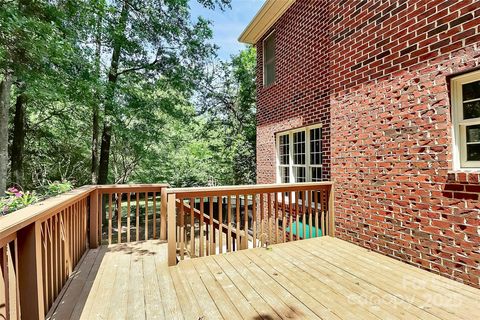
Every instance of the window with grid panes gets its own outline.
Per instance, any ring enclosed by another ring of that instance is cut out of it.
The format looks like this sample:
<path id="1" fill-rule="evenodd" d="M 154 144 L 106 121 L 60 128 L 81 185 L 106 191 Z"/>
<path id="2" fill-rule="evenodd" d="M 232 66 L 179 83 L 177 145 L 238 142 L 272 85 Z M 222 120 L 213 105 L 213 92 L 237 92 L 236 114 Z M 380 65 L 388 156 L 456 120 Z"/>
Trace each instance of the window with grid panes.
<path id="1" fill-rule="evenodd" d="M 277 134 L 277 181 L 281 183 L 289 183 L 312 182 L 321 181 L 322 172 L 321 125 L 315 125 Z"/>
<path id="2" fill-rule="evenodd" d="M 452 100 L 453 131 L 454 135 L 454 160 L 457 169 L 480 169 L 480 71 L 476 71 L 471 73 L 456 77 L 451 80 Z"/>

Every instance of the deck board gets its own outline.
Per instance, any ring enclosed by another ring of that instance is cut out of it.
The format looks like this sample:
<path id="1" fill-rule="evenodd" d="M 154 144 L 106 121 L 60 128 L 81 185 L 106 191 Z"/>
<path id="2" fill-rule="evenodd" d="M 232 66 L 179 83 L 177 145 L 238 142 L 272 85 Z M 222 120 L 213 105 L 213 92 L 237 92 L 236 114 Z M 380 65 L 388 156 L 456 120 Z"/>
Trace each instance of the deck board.
<path id="1" fill-rule="evenodd" d="M 86 254 L 49 314 L 49 319 L 271 319 L 473 319 L 477 319 L 480 300 L 480 290 L 462 284 L 335 238 L 323 237 L 274 245 L 267 249 L 259 248 L 183 261 L 174 267 L 167 267 L 167 244 L 156 240 L 117 245 L 91 250 Z"/>

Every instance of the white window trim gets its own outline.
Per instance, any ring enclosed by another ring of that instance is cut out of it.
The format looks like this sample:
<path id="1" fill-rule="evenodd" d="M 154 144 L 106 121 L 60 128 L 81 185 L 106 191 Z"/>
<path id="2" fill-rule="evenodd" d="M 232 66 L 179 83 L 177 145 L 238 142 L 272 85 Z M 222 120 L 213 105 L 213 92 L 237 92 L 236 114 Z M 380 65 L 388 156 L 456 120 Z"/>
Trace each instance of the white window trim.
<path id="1" fill-rule="evenodd" d="M 318 124 L 276 133 L 276 175 L 276 179 L 277 183 L 282 183 L 281 178 L 281 167 L 289 167 L 289 183 L 295 183 L 296 178 L 294 172 L 293 167 L 305 167 L 306 173 L 306 181 L 308 182 L 312 180 L 311 173 L 310 169 L 314 167 L 318 168 L 322 168 L 322 164 L 316 165 L 310 164 L 310 130 L 319 128 L 319 129 L 323 128 L 321 124 Z M 305 131 L 305 144 L 306 142 L 305 151 L 305 165 L 295 165 L 293 159 L 293 133 Z M 284 165 L 280 164 L 280 136 L 289 134 L 289 165 Z M 323 161 L 323 154 L 321 154 L 322 163 Z M 321 140 L 322 135 L 321 133 L 320 138 Z"/>
<path id="2" fill-rule="evenodd" d="M 267 85 L 266 82 L 266 69 L 265 67 L 267 62 L 265 56 L 265 43 L 267 39 L 268 39 L 275 34 L 275 30 L 273 30 L 266 36 L 262 42 L 262 65 L 263 71 L 262 69 L 263 79 L 263 86 L 269 86 L 274 84 L 276 79 L 276 75 L 275 74 L 275 79 L 272 83 Z M 275 71 L 275 58 L 276 60 L 275 47 L 274 49 L 274 55 L 272 59 L 274 62 L 274 73 Z M 276 48 L 276 43 L 275 41 L 275 46 Z"/>
<path id="3" fill-rule="evenodd" d="M 454 145 L 453 146 L 453 164 L 455 170 L 471 170 L 480 169 L 480 161 L 467 161 L 466 138 L 466 126 L 480 124 L 480 118 L 478 118 L 463 120 L 463 97 L 462 85 L 480 80 L 480 71 L 476 71 L 467 74 L 455 77 L 451 79 L 451 89 L 452 113 L 452 132 Z"/>

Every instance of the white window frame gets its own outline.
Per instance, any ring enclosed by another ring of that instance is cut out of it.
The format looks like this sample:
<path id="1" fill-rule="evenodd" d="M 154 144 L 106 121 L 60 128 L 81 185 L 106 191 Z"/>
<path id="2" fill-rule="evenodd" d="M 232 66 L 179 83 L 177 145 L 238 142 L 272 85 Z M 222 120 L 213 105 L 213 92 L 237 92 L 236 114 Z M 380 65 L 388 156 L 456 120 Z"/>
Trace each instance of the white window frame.
<path id="1" fill-rule="evenodd" d="M 455 77 L 451 79 L 451 89 L 452 113 L 452 130 L 454 146 L 453 147 L 453 153 L 454 169 L 476 170 L 480 169 L 480 161 L 467 161 L 467 152 L 466 127 L 473 125 L 480 125 L 480 118 L 476 118 L 464 120 L 463 113 L 463 95 L 462 86 L 471 82 L 480 81 L 480 71 L 476 71 L 467 74 Z"/>
<path id="2" fill-rule="evenodd" d="M 289 167 L 289 183 L 296 183 L 296 177 L 294 173 L 294 167 L 305 167 L 306 173 L 306 182 L 312 182 L 311 168 L 315 167 L 318 168 L 322 168 L 322 164 L 316 165 L 311 164 L 310 161 L 311 156 L 310 153 L 310 130 L 315 129 L 320 129 L 320 144 L 322 141 L 322 131 L 321 133 L 322 126 L 321 124 L 318 124 L 276 133 L 276 179 L 277 183 L 282 183 L 281 174 L 281 168 L 285 167 Z M 305 165 L 298 165 L 294 164 L 293 154 L 294 148 L 293 137 L 294 133 L 300 132 L 305 131 Z M 280 137 L 285 135 L 289 135 L 289 165 L 284 165 L 280 164 Z M 321 147 L 321 162 L 323 162 L 323 151 Z"/>
<path id="3" fill-rule="evenodd" d="M 262 58 L 263 78 L 263 85 L 264 87 L 273 85 L 275 83 L 276 79 L 276 69 L 275 71 L 276 63 L 275 64 L 276 56 L 276 38 L 275 41 L 274 54 L 272 58 L 274 66 L 274 74 L 275 72 L 274 80 L 272 83 L 268 84 L 266 82 L 266 69 L 265 67 L 267 63 L 265 54 L 266 52 L 265 47 L 266 39 L 267 41 L 270 37 L 275 36 L 275 30 L 273 30 L 265 37 L 262 43 Z"/>

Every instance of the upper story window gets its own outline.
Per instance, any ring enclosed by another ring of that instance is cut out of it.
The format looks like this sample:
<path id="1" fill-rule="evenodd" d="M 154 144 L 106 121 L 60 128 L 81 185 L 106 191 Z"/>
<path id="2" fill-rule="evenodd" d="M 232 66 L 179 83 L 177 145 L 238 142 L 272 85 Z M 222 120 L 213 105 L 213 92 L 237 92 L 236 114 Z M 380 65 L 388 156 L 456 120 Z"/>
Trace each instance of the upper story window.
<path id="1" fill-rule="evenodd" d="M 315 125 L 286 132 L 278 133 L 276 137 L 277 149 L 277 182 L 282 183 L 316 182 L 322 180 L 321 176 L 322 172 L 321 137 L 321 125 Z"/>
<path id="2" fill-rule="evenodd" d="M 471 73 L 453 78 L 451 83 L 452 93 L 453 118 L 454 134 L 454 160 L 456 168 L 476 168 L 480 169 L 480 71 L 476 71 Z"/>
<path id="3" fill-rule="evenodd" d="M 263 72 L 264 86 L 268 86 L 274 83 L 275 79 L 275 33 L 273 32 L 265 38 L 263 42 Z"/>

